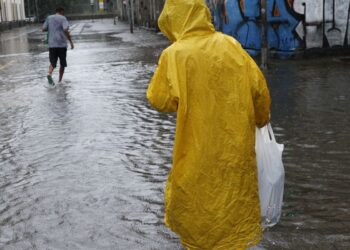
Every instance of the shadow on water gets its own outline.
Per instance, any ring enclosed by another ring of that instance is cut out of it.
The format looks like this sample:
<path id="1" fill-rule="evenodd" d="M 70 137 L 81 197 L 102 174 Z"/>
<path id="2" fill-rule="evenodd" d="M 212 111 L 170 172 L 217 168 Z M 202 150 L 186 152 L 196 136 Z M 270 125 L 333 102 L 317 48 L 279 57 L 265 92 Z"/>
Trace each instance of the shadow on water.
<path id="1" fill-rule="evenodd" d="M 0 249 L 107 249 L 173 250 L 181 248 L 177 237 L 163 226 L 163 192 L 172 157 L 172 147 L 175 129 L 175 116 L 156 112 L 147 103 L 145 92 L 160 53 L 168 43 L 157 35 L 138 30 L 134 35 L 127 34 L 128 26 L 119 23 L 116 27 L 107 21 L 91 23 L 84 21 L 74 23 L 73 34 L 76 38 L 76 49 L 68 52 L 68 66 L 63 83 L 53 88 L 46 87 L 45 77 L 48 61 L 48 54 L 40 39 L 41 33 L 24 29 L 11 32 L 13 44 L 20 43 L 24 38 L 20 53 L 7 41 L 1 41 L 0 57 Z M 286 186 L 284 212 L 280 224 L 266 233 L 262 246 L 268 249 L 350 249 L 349 220 L 350 195 L 348 191 L 349 169 L 349 122 L 350 98 L 348 84 L 350 78 L 349 63 L 333 58 L 318 60 L 273 62 L 268 78 L 273 100 L 272 121 L 279 141 L 286 144 L 284 159 L 286 170 Z"/>

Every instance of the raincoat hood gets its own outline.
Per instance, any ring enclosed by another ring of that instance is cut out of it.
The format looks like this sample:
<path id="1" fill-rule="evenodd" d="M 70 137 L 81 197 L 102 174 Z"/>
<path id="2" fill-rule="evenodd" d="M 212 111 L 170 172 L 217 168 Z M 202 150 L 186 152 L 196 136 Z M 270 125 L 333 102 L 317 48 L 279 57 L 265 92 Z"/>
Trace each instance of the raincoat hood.
<path id="1" fill-rule="evenodd" d="M 158 21 L 158 25 L 160 29 L 167 37 L 167 38 L 173 42 L 192 35 L 203 35 L 207 33 L 211 33 L 215 32 L 214 26 L 211 22 L 211 15 L 209 10 L 203 0 L 166 0 L 164 8 L 160 16 Z"/>

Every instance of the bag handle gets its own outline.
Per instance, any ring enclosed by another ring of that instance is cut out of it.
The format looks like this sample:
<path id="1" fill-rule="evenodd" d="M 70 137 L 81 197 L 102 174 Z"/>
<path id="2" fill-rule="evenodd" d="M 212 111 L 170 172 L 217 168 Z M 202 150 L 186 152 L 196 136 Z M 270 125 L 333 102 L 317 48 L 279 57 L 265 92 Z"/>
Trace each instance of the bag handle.
<path id="1" fill-rule="evenodd" d="M 272 141 L 276 143 L 276 139 L 270 122 L 269 124 L 268 122 L 267 126 L 268 132 L 270 137 Z"/>

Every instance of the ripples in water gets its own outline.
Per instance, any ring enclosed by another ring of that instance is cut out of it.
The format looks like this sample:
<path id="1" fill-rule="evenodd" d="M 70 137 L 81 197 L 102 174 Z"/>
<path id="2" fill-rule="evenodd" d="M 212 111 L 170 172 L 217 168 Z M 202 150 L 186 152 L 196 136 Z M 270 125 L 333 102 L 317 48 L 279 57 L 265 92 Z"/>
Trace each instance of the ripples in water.
<path id="1" fill-rule="evenodd" d="M 140 42 L 124 43 L 133 37 L 117 34 L 118 40 L 109 34 L 107 39 L 97 42 L 104 35 L 80 37 L 76 50 L 68 52 L 68 67 L 63 84 L 53 88 L 44 87 L 46 83 L 44 76 L 47 66 L 47 52 L 39 50 L 30 54 L 0 57 L 0 65 L 12 59 L 14 63 L 0 71 L 0 249 L 117 249 L 143 249 L 167 250 L 181 249 L 178 238 L 163 226 L 163 190 L 172 159 L 172 147 L 175 129 L 175 115 L 160 114 L 150 108 L 145 96 L 145 92 L 159 54 L 166 43 L 160 42 L 160 37 L 142 33 Z M 350 77 L 347 63 L 327 59 L 315 61 L 278 62 L 273 65 L 268 77 L 273 100 L 272 121 L 278 140 L 286 145 L 284 156 L 286 172 L 286 186 L 284 212 L 280 224 L 265 233 L 264 246 L 268 249 L 350 249 L 349 200 L 349 122 L 350 98 L 348 84 Z"/>

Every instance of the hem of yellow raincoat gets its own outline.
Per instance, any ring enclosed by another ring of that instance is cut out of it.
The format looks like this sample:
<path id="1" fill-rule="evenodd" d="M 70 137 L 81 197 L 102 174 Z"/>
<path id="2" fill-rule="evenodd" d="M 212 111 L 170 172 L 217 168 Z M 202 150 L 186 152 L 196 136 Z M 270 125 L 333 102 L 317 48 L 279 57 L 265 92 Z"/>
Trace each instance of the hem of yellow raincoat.
<path id="1" fill-rule="evenodd" d="M 262 230 L 261 226 L 258 234 L 257 232 L 253 239 L 249 239 L 241 240 L 239 241 L 245 241 L 249 243 L 241 244 L 243 243 L 239 244 L 233 242 L 230 244 L 226 244 L 218 246 L 210 250 L 245 250 L 258 245 L 261 242 L 262 238 Z M 203 248 L 197 247 L 185 241 L 180 237 L 181 242 L 183 246 L 185 246 L 187 250 L 203 250 Z M 176 231 L 173 227 L 172 228 L 168 222 L 166 217 L 165 216 L 164 222 L 166 226 L 174 232 L 176 233 Z"/>
<path id="2" fill-rule="evenodd" d="M 236 244 L 234 243 L 230 244 L 226 244 L 218 246 L 211 250 L 246 250 L 252 247 L 256 246 L 261 242 L 262 238 L 262 236 L 260 236 L 253 241 L 252 241 L 247 244 Z M 185 242 L 186 241 L 181 240 L 182 245 L 186 247 L 187 250 L 203 250 L 203 248 L 196 247 L 192 245 Z"/>

